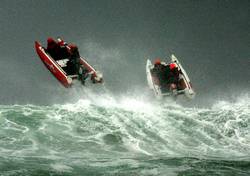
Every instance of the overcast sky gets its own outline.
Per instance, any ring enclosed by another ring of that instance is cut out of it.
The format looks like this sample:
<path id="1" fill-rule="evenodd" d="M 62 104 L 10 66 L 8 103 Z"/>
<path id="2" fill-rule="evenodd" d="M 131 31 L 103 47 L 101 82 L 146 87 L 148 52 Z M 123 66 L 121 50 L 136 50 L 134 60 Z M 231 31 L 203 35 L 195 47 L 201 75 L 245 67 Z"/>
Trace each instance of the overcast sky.
<path id="1" fill-rule="evenodd" d="M 37 40 L 46 45 L 46 38 L 50 36 L 54 37 L 61 36 L 69 42 L 76 43 L 79 47 L 81 55 L 87 58 L 89 62 L 104 73 L 105 84 L 110 91 L 125 91 L 138 87 L 146 87 L 145 64 L 146 58 L 152 59 L 156 57 L 164 58 L 173 53 L 179 58 L 190 77 L 197 92 L 198 97 L 210 97 L 214 95 L 230 96 L 237 89 L 239 93 L 249 91 L 250 79 L 250 0 L 242 0 L 163 0 L 76 0 L 72 1 L 62 0 L 44 0 L 40 1 L 34 0 L 1 0 L 0 5 L 0 71 L 1 77 L 0 98 L 1 104 L 16 103 L 47 103 L 58 100 L 62 94 L 71 94 L 68 90 L 64 89 L 44 66 L 34 51 L 34 41 Z"/>

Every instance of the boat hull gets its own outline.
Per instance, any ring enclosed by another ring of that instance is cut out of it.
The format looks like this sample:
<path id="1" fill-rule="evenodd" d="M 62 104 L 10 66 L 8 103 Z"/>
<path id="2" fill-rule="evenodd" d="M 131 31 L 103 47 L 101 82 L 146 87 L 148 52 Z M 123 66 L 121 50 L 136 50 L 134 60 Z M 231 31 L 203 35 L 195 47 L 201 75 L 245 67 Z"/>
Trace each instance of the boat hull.
<path id="1" fill-rule="evenodd" d="M 46 51 L 41 45 L 40 43 L 36 41 L 35 44 L 35 48 L 38 55 L 41 60 L 47 68 L 56 78 L 63 86 L 67 88 L 71 86 L 72 84 L 72 78 L 68 76 L 67 75 L 66 73 L 61 67 Z"/>

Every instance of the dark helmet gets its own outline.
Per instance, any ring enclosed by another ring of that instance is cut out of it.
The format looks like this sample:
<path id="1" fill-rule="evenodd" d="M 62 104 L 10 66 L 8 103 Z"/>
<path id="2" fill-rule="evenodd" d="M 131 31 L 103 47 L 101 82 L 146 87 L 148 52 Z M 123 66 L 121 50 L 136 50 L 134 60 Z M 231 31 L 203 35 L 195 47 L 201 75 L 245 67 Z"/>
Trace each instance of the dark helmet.
<path id="1" fill-rule="evenodd" d="M 77 49 L 77 46 L 74 44 L 69 44 L 68 47 L 69 45 L 70 49 Z"/>
<path id="2" fill-rule="evenodd" d="M 53 38 L 49 37 L 47 40 L 47 43 L 54 43 L 55 42 Z"/>
<path id="3" fill-rule="evenodd" d="M 68 45 L 70 49 L 70 51 L 74 53 L 74 52 L 78 52 L 78 47 L 74 44 L 70 44 Z"/>
<path id="4" fill-rule="evenodd" d="M 160 58 L 156 58 L 154 62 L 154 65 L 160 65 L 161 63 L 161 59 Z"/>
<path id="5" fill-rule="evenodd" d="M 47 48 L 52 48 L 56 47 L 57 44 L 53 38 L 49 37 L 47 40 Z"/>

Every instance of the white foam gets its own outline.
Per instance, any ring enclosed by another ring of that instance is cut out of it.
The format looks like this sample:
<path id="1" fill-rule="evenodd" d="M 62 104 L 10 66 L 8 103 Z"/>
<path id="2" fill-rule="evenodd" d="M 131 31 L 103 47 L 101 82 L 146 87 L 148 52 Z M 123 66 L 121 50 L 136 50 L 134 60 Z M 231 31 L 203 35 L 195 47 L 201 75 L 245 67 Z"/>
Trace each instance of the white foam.
<path id="1" fill-rule="evenodd" d="M 49 165 L 55 170 L 61 172 L 72 172 L 73 168 L 67 165 L 60 163 L 57 163 Z"/>
<path id="2" fill-rule="evenodd" d="M 91 106 L 91 101 L 89 100 L 84 99 L 80 99 L 77 103 L 71 104 L 66 104 L 61 106 L 60 108 L 61 108 L 68 111 L 73 112 L 81 112 L 86 109 L 89 108 L 90 104 Z"/>

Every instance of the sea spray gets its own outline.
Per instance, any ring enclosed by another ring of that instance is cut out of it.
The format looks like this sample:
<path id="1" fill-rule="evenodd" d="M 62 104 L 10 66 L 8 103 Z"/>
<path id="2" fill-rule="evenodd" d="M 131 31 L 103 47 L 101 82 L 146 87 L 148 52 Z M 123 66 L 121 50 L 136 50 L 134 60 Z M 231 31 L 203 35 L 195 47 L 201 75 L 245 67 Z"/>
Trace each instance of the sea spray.
<path id="1" fill-rule="evenodd" d="M 250 150 L 250 141 L 249 130 L 250 123 L 249 98 L 245 97 L 234 102 L 217 102 L 210 108 L 187 108 L 171 101 L 162 104 L 156 101 L 147 101 L 142 97 L 135 98 L 127 96 L 115 97 L 102 95 L 97 98 L 80 99 L 76 103 L 58 104 L 51 106 L 21 105 L 10 105 L 0 106 L 0 169 L 2 175 L 33 175 L 39 173 L 47 174 L 77 175 L 81 174 L 120 175 L 132 174 L 147 175 L 163 175 L 167 173 L 171 175 L 186 174 L 200 174 L 202 169 L 196 170 L 195 168 L 204 167 L 204 173 L 214 173 L 242 175 L 250 174 L 249 162 Z"/>

